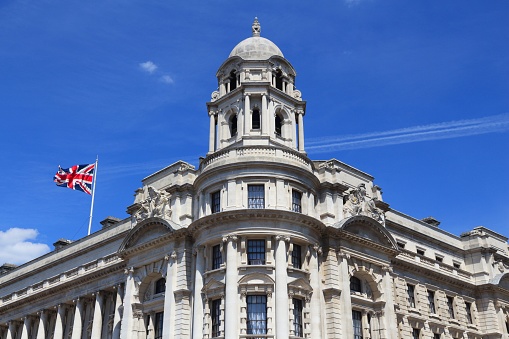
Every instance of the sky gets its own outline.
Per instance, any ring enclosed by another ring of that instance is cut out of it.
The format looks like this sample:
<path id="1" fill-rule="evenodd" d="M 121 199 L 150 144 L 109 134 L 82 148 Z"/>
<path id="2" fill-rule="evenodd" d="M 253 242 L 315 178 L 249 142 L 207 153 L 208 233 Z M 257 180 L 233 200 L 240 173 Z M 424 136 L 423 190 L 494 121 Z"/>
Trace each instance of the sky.
<path id="1" fill-rule="evenodd" d="M 99 222 L 109 216 L 124 219 L 143 178 L 181 159 L 197 166 L 199 157 L 208 151 L 208 117 L 205 104 L 217 86 L 216 72 L 238 42 L 251 36 L 251 25 L 255 16 L 260 20 L 262 36 L 274 42 L 297 71 L 296 86 L 308 104 L 304 120 L 307 155 L 314 160 L 337 159 L 374 176 L 376 184 L 382 188 L 384 201 L 396 210 L 419 219 L 432 216 L 441 222 L 439 227 L 457 236 L 481 225 L 509 237 L 509 1 L 473 1 L 342 0 L 330 1 L 235 1 L 37 0 L 2 0 L 0 6 L 0 147 L 3 165 L 0 169 L 0 263 L 21 264 L 54 249 L 52 244 L 60 238 L 77 240 L 87 235 L 91 196 L 54 185 L 53 176 L 58 168 L 94 162 L 99 156 L 92 233 L 101 229 Z"/>

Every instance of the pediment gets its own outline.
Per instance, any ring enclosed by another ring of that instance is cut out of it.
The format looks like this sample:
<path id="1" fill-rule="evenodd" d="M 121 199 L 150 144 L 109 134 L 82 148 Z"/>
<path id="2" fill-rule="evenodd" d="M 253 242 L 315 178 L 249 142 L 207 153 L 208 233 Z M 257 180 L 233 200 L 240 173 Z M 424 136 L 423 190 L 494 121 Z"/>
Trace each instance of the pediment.
<path id="1" fill-rule="evenodd" d="M 240 279 L 238 283 L 240 285 L 274 285 L 274 280 L 273 280 L 267 275 L 259 273 L 253 273 L 245 276 Z"/>
<path id="2" fill-rule="evenodd" d="M 371 241 L 390 248 L 398 250 L 396 242 L 390 233 L 385 227 L 375 220 L 369 217 L 361 215 L 345 218 L 339 223 L 335 225 L 335 227 L 348 232 L 357 236 Z"/>
<path id="3" fill-rule="evenodd" d="M 288 283 L 288 289 L 297 289 L 307 291 L 311 291 L 313 290 L 311 286 L 308 281 L 305 280 L 307 279 L 300 278 Z"/>
<path id="4" fill-rule="evenodd" d="M 165 220 L 160 218 L 149 218 L 144 220 L 137 225 L 131 230 L 122 243 L 120 247 L 118 252 L 121 253 L 126 251 L 130 249 L 138 247 L 144 244 L 148 244 L 157 239 L 170 234 L 176 230 Z"/>
<path id="5" fill-rule="evenodd" d="M 215 279 L 212 279 L 206 283 L 202 289 L 202 292 L 218 290 L 224 290 L 225 286 L 225 284 Z"/>

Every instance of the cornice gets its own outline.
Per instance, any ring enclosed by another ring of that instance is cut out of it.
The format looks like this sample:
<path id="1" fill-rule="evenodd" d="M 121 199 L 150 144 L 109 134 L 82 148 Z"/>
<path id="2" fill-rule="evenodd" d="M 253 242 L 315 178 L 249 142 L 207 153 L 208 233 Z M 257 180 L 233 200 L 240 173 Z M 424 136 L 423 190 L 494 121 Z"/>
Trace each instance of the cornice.
<path id="1" fill-rule="evenodd" d="M 395 248 L 383 245 L 379 243 L 344 230 L 329 226 L 326 234 L 330 237 L 334 239 L 343 240 L 348 240 L 365 246 L 379 251 L 387 254 L 392 257 L 396 257 L 400 252 Z M 346 247 L 342 245 L 341 247 Z"/>

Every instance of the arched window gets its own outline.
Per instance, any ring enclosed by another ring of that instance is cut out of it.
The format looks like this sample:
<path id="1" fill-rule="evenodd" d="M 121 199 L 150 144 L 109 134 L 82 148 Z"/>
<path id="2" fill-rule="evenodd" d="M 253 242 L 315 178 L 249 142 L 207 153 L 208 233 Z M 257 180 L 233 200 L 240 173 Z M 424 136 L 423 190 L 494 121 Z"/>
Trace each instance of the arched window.
<path id="1" fill-rule="evenodd" d="M 237 86 L 237 77 L 235 69 L 230 72 L 229 78 L 230 84 L 230 91 L 233 91 Z"/>
<path id="2" fill-rule="evenodd" d="M 260 113 L 258 108 L 254 108 L 252 114 L 252 129 L 260 129 Z"/>
<path id="3" fill-rule="evenodd" d="M 283 75 L 281 70 L 279 68 L 276 72 L 276 88 L 280 90 L 283 90 Z"/>
<path id="4" fill-rule="evenodd" d="M 282 120 L 283 120 L 279 114 L 276 114 L 275 119 L 275 132 L 276 136 L 282 137 Z"/>
<path id="5" fill-rule="evenodd" d="M 361 283 L 360 279 L 354 276 L 353 275 L 350 279 L 350 291 L 353 292 L 357 292 L 361 293 L 362 292 L 361 287 Z"/>
<path id="6" fill-rule="evenodd" d="M 162 279 L 157 280 L 155 284 L 155 294 L 161 293 L 165 292 L 166 283 L 166 279 L 164 278 L 160 278 Z"/>
<path id="7" fill-rule="evenodd" d="M 233 136 L 237 135 L 237 115 L 232 115 L 229 120 L 230 137 L 235 137 Z"/>

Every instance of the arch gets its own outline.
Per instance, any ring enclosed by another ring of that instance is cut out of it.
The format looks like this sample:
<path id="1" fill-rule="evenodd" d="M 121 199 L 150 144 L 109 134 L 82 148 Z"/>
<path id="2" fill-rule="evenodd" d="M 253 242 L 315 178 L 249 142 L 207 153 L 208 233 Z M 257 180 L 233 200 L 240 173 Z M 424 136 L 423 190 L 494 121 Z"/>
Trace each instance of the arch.
<path id="1" fill-rule="evenodd" d="M 251 115 L 252 123 L 251 128 L 256 130 L 260 129 L 261 126 L 260 111 L 258 107 L 255 107 L 252 112 L 252 117 Z"/>
<path id="2" fill-rule="evenodd" d="M 369 217 L 361 215 L 356 215 L 358 216 L 349 217 L 334 225 L 335 227 L 382 245 L 393 249 L 398 250 L 398 247 L 395 240 L 387 229 L 375 220 Z"/>
<path id="3" fill-rule="evenodd" d="M 492 284 L 497 285 L 501 288 L 503 288 L 509 290 L 509 272 L 504 272 L 506 273 L 499 274 L 494 277 L 491 281 Z"/>
<path id="4" fill-rule="evenodd" d="M 140 280 L 141 282 L 139 286 L 139 294 L 138 294 L 140 302 L 144 302 L 152 299 L 155 295 L 160 293 L 156 293 L 156 283 L 161 280 L 167 281 L 160 272 L 151 272 L 146 275 Z"/>
<path id="5" fill-rule="evenodd" d="M 360 291 L 350 291 L 356 293 L 358 293 L 371 300 L 376 301 L 380 299 L 382 295 L 379 289 L 377 281 L 377 277 L 368 271 L 361 268 L 358 269 L 353 269 L 351 273 L 350 279 L 354 278 L 357 279 L 360 284 Z"/>
<path id="6" fill-rule="evenodd" d="M 237 114 L 232 114 L 228 120 L 228 124 L 230 133 L 230 138 L 234 137 L 237 135 L 238 131 L 238 121 Z"/>
<path id="7" fill-rule="evenodd" d="M 131 248 L 135 247 L 139 245 L 147 243 L 165 235 L 170 234 L 181 228 L 173 223 L 157 217 L 152 217 L 144 220 L 139 223 L 131 230 L 123 241 L 119 248 L 118 253 L 120 254 Z"/>
<path id="8" fill-rule="evenodd" d="M 275 282 L 272 278 L 265 274 L 259 273 L 252 273 L 247 275 L 246 275 L 239 280 L 238 283 L 240 285 L 271 285 L 273 286 Z"/>
<path id="9" fill-rule="evenodd" d="M 290 136 L 289 129 L 287 126 L 291 124 L 292 118 L 291 120 L 291 116 L 283 106 L 280 105 L 275 107 L 274 120 L 274 131 L 275 135 L 284 139 L 284 138 L 288 138 Z"/>

